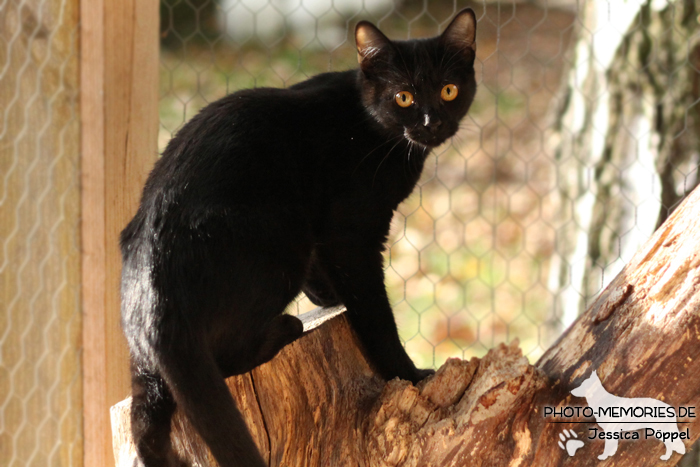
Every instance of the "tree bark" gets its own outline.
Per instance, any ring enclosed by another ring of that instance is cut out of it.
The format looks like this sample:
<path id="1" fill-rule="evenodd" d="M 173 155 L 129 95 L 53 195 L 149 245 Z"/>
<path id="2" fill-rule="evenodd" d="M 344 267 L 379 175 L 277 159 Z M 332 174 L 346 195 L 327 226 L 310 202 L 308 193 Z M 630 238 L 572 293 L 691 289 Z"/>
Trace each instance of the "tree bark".
<path id="1" fill-rule="evenodd" d="M 397 379 L 385 383 L 372 371 L 343 315 L 332 319 L 281 351 L 273 360 L 240 377 L 229 378 L 228 383 L 260 449 L 271 466 L 495 466 L 628 466 L 675 465 L 682 456 L 674 453 L 669 462 L 659 462 L 666 447 L 658 440 L 622 441 L 615 455 L 602 462 L 596 457 L 603 452 L 603 440 L 588 440 L 589 428 L 595 426 L 594 419 L 565 419 L 568 423 L 554 423 L 544 416 L 544 407 L 587 406 L 585 401 L 569 393 L 595 370 L 608 391 L 620 397 L 653 397 L 675 406 L 700 406 L 700 190 L 695 190 L 653 236 L 595 302 L 533 367 L 522 355 L 516 343 L 493 348 L 484 358 L 467 361 L 451 359 L 434 375 L 416 386 Z M 175 443 L 182 455 L 195 465 L 214 466 L 206 448 L 186 420 L 178 414 L 174 423 Z M 133 447 L 129 436 L 128 400 L 112 408 L 115 455 L 119 466 L 133 464 Z M 572 429 L 585 444 L 572 458 L 557 445 L 563 429 Z M 681 430 L 688 426 L 690 435 L 685 447 L 700 435 L 700 422 L 696 418 L 678 419 Z"/>
<path id="2" fill-rule="evenodd" d="M 700 39 L 697 34 L 700 2 L 693 0 L 604 2 L 600 0 L 588 0 L 583 10 L 569 78 L 559 96 L 552 141 L 556 162 L 555 172 L 559 190 L 558 239 L 551 270 L 551 288 L 557 292 L 551 328 L 554 334 L 571 323 L 618 273 L 633 254 L 678 204 L 698 183 L 697 169 L 700 150 L 700 123 L 696 104 L 700 95 Z"/>

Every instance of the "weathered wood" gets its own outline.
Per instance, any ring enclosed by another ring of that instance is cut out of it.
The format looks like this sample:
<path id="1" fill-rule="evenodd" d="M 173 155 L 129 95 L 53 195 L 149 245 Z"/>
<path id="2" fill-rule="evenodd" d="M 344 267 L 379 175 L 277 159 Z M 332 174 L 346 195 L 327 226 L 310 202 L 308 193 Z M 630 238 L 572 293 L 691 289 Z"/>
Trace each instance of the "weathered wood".
<path id="1" fill-rule="evenodd" d="M 666 447 L 657 440 L 621 442 L 616 455 L 599 462 L 603 440 L 588 441 L 588 428 L 595 422 L 578 418 L 561 425 L 543 417 L 545 406 L 586 406 L 586 401 L 569 393 L 596 369 L 607 390 L 621 397 L 653 397 L 675 406 L 700 406 L 700 190 L 695 190 L 586 312 L 534 366 L 529 364 L 515 344 L 496 346 L 483 359 L 449 360 L 434 376 L 416 386 L 398 379 L 385 383 L 371 370 L 344 316 L 337 317 L 282 350 L 276 358 L 246 375 L 228 381 L 270 466 L 472 466 L 656 466 Z M 188 447 L 180 451 L 197 465 L 213 466 L 202 443 L 180 417 L 175 424 L 177 442 Z M 119 465 L 131 465 L 127 401 L 112 410 L 116 452 L 123 455 Z M 563 429 L 573 429 L 585 443 L 573 458 L 557 445 Z M 688 422 L 691 437 L 686 446 L 700 435 L 700 420 L 679 418 L 679 422 Z M 676 454 L 661 465 L 674 465 L 682 456 Z"/>
<path id="2" fill-rule="evenodd" d="M 81 9 L 81 106 L 82 144 L 82 283 L 84 323 L 83 327 L 84 387 L 85 438 L 85 466 L 107 466 L 113 462 L 112 448 L 107 407 L 122 399 L 129 391 L 128 353 L 119 322 L 119 281 L 121 262 L 117 236 L 136 211 L 141 190 L 148 172 L 157 158 L 158 98 L 158 37 L 159 19 L 158 2 L 129 0 L 81 0 Z"/>
<path id="3" fill-rule="evenodd" d="M 0 1 L 0 466 L 82 466 L 82 396 L 80 380 L 80 258 L 79 243 L 80 197 L 78 177 L 80 133 L 78 109 L 78 43 L 79 5 L 78 0 Z"/>

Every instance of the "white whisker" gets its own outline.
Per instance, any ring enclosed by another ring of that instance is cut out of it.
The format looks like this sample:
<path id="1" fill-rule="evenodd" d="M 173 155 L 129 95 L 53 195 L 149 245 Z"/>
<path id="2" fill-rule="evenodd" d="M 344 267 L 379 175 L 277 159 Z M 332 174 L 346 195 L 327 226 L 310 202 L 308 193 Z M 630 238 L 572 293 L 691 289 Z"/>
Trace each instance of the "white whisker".
<path id="1" fill-rule="evenodd" d="M 409 134 L 408 135 L 408 130 L 405 126 L 404 128 L 404 136 L 409 142 L 414 144 L 422 148 L 427 148 L 427 146 L 411 138 Z"/>

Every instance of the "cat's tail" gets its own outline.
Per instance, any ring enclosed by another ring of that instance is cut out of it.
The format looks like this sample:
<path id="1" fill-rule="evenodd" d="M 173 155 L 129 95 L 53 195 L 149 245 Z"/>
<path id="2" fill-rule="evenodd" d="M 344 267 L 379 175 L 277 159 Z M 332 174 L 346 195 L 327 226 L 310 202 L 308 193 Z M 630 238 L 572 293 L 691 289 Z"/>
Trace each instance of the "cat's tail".
<path id="1" fill-rule="evenodd" d="M 199 346 L 179 342 L 170 348 L 160 353 L 159 362 L 161 373 L 177 404 L 206 443 L 220 467 L 267 467 L 257 448 L 218 368 L 213 356 Z"/>

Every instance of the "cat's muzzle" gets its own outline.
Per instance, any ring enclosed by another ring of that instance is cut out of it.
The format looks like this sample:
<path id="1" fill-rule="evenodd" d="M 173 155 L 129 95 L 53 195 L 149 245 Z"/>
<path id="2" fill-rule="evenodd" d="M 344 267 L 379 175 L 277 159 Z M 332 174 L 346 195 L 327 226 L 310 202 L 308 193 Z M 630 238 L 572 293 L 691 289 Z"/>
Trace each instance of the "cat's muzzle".
<path id="1" fill-rule="evenodd" d="M 454 132 L 442 126 L 436 126 L 434 127 L 418 127 L 410 129 L 406 128 L 404 130 L 404 136 L 408 141 L 421 146 L 430 148 L 438 146 L 443 143 L 449 138 L 454 135 Z"/>

